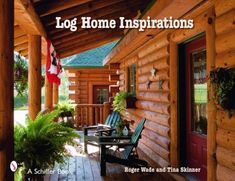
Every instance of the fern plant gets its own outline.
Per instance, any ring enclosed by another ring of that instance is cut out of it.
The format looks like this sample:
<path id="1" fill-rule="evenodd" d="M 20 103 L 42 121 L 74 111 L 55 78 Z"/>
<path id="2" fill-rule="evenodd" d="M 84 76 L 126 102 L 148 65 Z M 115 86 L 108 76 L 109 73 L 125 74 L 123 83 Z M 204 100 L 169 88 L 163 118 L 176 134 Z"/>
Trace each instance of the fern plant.
<path id="1" fill-rule="evenodd" d="M 56 110 L 60 111 L 58 122 L 62 125 L 67 127 L 74 128 L 74 116 L 73 118 L 75 110 L 73 103 L 72 105 L 69 101 L 65 101 L 63 102 L 58 103 L 55 107 Z"/>
<path id="2" fill-rule="evenodd" d="M 67 152 L 65 148 L 65 144 L 69 144 L 74 145 L 74 138 L 78 138 L 80 136 L 72 129 L 64 126 L 53 121 L 61 112 L 57 110 L 46 114 L 38 114 L 35 120 L 28 120 L 26 127 L 19 125 L 15 125 L 14 135 L 15 155 L 15 160 L 23 166 L 23 173 L 27 173 L 29 169 L 33 171 L 35 169 L 40 169 L 44 170 L 46 169 L 53 168 L 55 163 L 64 163 L 65 159 L 71 155 Z"/>
<path id="3" fill-rule="evenodd" d="M 114 98 L 113 105 L 115 111 L 121 112 L 125 110 L 127 105 L 126 99 L 134 96 L 133 94 L 128 92 L 123 91 L 119 91 L 121 92 L 118 92 Z"/>
<path id="4" fill-rule="evenodd" d="M 58 103 L 55 107 L 56 110 L 60 111 L 60 115 L 61 117 L 72 116 L 74 115 L 74 110 L 75 110 L 73 105 L 69 102 L 67 101 L 62 102 Z"/>

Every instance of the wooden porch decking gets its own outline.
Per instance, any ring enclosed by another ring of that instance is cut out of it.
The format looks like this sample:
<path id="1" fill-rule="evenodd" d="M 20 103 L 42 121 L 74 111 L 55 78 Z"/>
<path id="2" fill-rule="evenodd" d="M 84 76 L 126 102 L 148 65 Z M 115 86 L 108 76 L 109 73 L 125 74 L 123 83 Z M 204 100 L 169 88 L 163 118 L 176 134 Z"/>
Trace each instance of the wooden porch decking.
<path id="1" fill-rule="evenodd" d="M 107 163 L 107 168 L 106 173 L 107 173 L 105 177 L 100 177 L 100 172 L 99 151 L 97 147 L 91 146 L 89 144 L 88 149 L 88 154 L 75 153 L 73 157 L 69 158 L 65 164 L 63 165 L 57 165 L 54 170 L 54 174 L 49 175 L 45 176 L 44 181 L 111 181 L 115 180 L 134 181 L 142 180 L 147 181 L 167 181 L 168 179 L 162 177 L 160 174 L 156 173 L 135 173 L 133 174 L 124 172 L 125 167 L 121 165 L 117 164 L 113 164 Z M 82 132 L 79 132 L 81 136 L 82 136 Z M 58 171 L 62 171 L 59 174 Z M 80 144 L 83 146 L 83 143 Z M 81 140 L 83 140 L 82 137 Z"/>

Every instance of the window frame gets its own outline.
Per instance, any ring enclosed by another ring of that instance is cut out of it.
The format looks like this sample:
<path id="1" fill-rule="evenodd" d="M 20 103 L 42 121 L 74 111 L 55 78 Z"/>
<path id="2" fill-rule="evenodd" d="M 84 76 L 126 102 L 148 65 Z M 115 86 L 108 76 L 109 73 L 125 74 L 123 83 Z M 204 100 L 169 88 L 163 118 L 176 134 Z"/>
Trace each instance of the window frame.
<path id="1" fill-rule="evenodd" d="M 134 94 L 135 95 L 136 95 L 137 89 L 137 64 L 135 63 L 132 64 L 127 67 L 127 91 Z"/>

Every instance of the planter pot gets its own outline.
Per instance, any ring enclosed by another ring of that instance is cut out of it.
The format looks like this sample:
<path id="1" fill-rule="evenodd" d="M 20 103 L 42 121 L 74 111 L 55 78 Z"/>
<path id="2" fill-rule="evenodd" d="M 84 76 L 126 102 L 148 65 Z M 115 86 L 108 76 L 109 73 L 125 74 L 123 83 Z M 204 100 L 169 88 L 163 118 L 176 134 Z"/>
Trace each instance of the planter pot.
<path id="1" fill-rule="evenodd" d="M 136 97 L 129 97 L 127 98 L 126 99 L 126 106 L 127 110 L 129 108 L 136 108 L 135 103 L 137 101 Z"/>
<path id="2" fill-rule="evenodd" d="M 61 112 L 60 115 L 62 117 L 72 117 L 73 116 L 72 112 L 68 111 L 66 112 Z"/>

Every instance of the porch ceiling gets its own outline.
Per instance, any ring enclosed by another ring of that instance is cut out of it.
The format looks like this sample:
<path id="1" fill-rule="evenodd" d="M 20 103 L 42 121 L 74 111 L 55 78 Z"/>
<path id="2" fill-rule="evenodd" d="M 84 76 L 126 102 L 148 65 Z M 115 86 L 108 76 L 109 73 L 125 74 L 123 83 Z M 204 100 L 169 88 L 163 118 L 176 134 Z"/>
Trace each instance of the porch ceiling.
<path id="1" fill-rule="evenodd" d="M 139 1 L 141 0 L 63 0 L 59 1 L 45 0 L 33 0 L 33 5 L 36 11 L 39 16 L 42 23 L 48 36 L 51 40 L 56 50 L 59 54 L 61 58 L 66 57 L 91 49 L 119 38 L 124 34 L 124 30 L 117 28 L 112 30 L 110 29 L 81 29 L 81 17 L 85 16 L 85 17 L 89 16 L 93 19 L 117 19 L 121 16 L 128 18 L 133 18 L 137 15 L 139 10 L 142 12 L 147 6 L 151 0 Z M 56 17 L 61 17 L 63 20 L 68 19 L 72 19 L 76 17 L 78 21 L 78 31 L 73 32 L 68 29 L 55 29 Z"/>
<path id="2" fill-rule="evenodd" d="M 113 29 L 83 29 L 79 28 L 81 25 L 81 16 L 90 17 L 93 19 L 117 19 L 121 16 L 132 19 L 138 15 L 138 11 L 143 12 L 151 0 L 139 1 L 141 0 L 59 0 L 61 1 L 53 0 L 15 0 L 15 16 L 14 33 L 15 31 L 14 40 L 14 49 L 22 55 L 28 58 L 28 34 L 38 35 L 42 35 L 42 51 L 43 61 L 46 57 L 46 43 L 45 39 L 49 38 L 52 42 L 61 58 L 67 57 L 102 45 L 120 38 L 124 35 L 124 30 L 119 28 Z M 56 17 L 60 16 L 63 20 L 77 18 L 78 22 L 78 31 L 73 32 L 68 29 L 56 29 Z"/>
<path id="3" fill-rule="evenodd" d="M 26 32 L 16 23 L 14 25 L 14 49 L 15 51 L 20 53 L 23 56 L 27 58 L 28 56 L 28 40 Z"/>
<path id="4" fill-rule="evenodd" d="M 14 24 L 14 51 L 18 52 L 18 53 L 26 58 L 28 58 L 28 36 L 24 29 L 16 22 Z M 42 56 L 43 64 L 46 57 L 46 51 L 45 47 L 46 43 L 44 38 L 42 38 L 42 43 L 43 47 L 42 52 Z"/>

